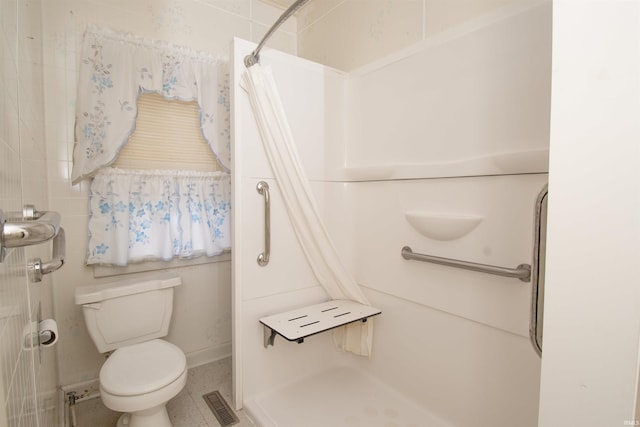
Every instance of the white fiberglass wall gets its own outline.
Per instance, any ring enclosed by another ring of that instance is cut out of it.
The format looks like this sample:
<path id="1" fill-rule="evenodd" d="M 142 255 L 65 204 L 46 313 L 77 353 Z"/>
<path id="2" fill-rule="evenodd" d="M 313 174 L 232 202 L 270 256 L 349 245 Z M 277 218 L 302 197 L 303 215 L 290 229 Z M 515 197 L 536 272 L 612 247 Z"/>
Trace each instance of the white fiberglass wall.
<path id="1" fill-rule="evenodd" d="M 234 302 L 234 367 L 236 374 L 236 406 L 256 395 L 331 366 L 336 354 L 329 334 L 319 335 L 301 345 L 289 343 L 280 338 L 268 350 L 263 347 L 262 329 L 258 322 L 260 317 L 327 300 L 326 295 L 317 283 L 301 251 L 286 214 L 280 193 L 265 155 L 246 94 L 238 85 L 243 68 L 242 59 L 254 48 L 253 44 L 236 39 L 234 43 L 232 102 L 233 108 L 233 169 L 234 249 L 233 262 Z M 353 240 L 349 217 L 354 209 L 349 210 L 343 183 L 326 183 L 327 170 L 335 168 L 336 154 L 331 150 L 344 146 L 344 99 L 346 74 L 288 55 L 268 50 L 261 54 L 261 64 L 272 68 L 297 145 L 300 157 L 330 231 L 339 250 L 348 257 L 348 246 Z M 271 255 L 269 264 L 261 268 L 256 261 L 258 254 L 264 251 L 264 198 L 255 190 L 259 180 L 269 183 L 271 200 Z"/>
<path id="2" fill-rule="evenodd" d="M 547 180 L 551 60 L 551 6 L 548 2 L 481 26 L 427 40 L 404 56 L 374 64 L 351 74 L 348 89 L 349 110 L 347 175 L 373 181 L 352 183 L 357 205 L 356 276 L 374 305 L 383 310 L 375 339 L 374 357 L 366 365 L 377 376 L 453 424 L 482 426 L 537 425 L 540 363 L 528 340 L 531 283 L 402 259 L 399 252 L 405 244 L 420 253 L 512 268 L 532 261 L 534 202 Z"/>
<path id="3" fill-rule="evenodd" d="M 235 238 L 234 242 L 236 405 L 337 364 L 350 364 L 369 372 L 454 425 L 499 426 L 534 426 L 537 421 L 540 362 L 528 341 L 530 283 L 407 260 L 401 258 L 400 249 L 407 244 L 416 252 L 514 268 L 532 260 L 533 203 L 546 182 L 549 118 L 551 7 L 544 4 L 443 37 L 431 39 L 394 57 L 348 74 L 271 51 L 263 53 L 263 63 L 272 65 L 303 161 L 336 245 L 373 304 L 384 312 L 375 319 L 374 351 L 371 360 L 335 352 L 329 333 L 313 337 L 298 346 L 276 337 L 276 346 L 264 349 L 259 317 L 325 300 L 325 294 L 316 284 L 292 232 L 263 152 L 248 103 L 241 89 L 234 85 L 234 180 Z M 262 198 L 254 188 L 261 178 L 272 187 L 272 259 L 268 267 L 258 267 L 256 257 L 263 249 Z M 234 79 L 242 72 L 241 57 L 253 47 L 236 40 Z"/>
<path id="4" fill-rule="evenodd" d="M 347 152 L 349 171 L 361 179 L 395 179 L 542 172 L 547 172 L 549 139 L 550 91 L 551 2 L 538 5 L 507 17 L 500 15 L 471 22 L 454 30 L 429 38 L 389 59 L 376 62 L 351 73 L 349 87 L 350 102 Z"/>

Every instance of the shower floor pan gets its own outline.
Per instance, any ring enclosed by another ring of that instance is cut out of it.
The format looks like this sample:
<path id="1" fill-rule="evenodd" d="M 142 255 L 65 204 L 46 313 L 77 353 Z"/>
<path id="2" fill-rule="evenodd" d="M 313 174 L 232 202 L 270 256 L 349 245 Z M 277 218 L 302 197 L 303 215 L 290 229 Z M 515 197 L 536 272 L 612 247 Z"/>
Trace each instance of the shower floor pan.
<path id="1" fill-rule="evenodd" d="M 356 369 L 344 367 L 337 367 L 318 375 L 292 384 L 268 394 L 260 396 L 245 403 L 245 410 L 258 427 L 447 427 L 455 427 L 427 411 L 378 380 Z"/>

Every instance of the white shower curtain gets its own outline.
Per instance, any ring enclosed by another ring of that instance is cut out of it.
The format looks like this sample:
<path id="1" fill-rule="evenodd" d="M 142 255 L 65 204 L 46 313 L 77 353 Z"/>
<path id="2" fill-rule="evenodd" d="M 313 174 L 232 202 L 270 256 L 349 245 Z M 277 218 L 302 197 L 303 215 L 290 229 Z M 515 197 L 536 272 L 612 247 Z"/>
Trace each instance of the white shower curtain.
<path id="1" fill-rule="evenodd" d="M 284 203 L 298 240 L 317 279 L 331 299 L 347 299 L 370 305 L 359 286 L 346 270 L 340 259 L 320 217 L 310 186 L 299 161 L 294 140 L 270 68 L 256 64 L 245 71 L 241 85 L 248 94 L 264 147 L 273 172 L 282 194 Z M 334 330 L 334 340 L 338 349 L 365 356 L 371 356 L 373 320 L 364 323 L 359 321 Z"/>

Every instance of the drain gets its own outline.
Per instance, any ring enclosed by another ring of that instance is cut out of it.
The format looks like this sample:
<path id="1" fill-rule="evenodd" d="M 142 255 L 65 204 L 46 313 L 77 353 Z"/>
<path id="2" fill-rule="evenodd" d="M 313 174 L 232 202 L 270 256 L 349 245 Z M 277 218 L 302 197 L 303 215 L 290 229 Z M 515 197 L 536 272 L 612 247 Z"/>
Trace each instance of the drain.
<path id="1" fill-rule="evenodd" d="M 230 426 L 238 423 L 239 419 L 222 396 L 218 390 L 210 393 L 203 395 L 205 401 L 222 427 Z"/>

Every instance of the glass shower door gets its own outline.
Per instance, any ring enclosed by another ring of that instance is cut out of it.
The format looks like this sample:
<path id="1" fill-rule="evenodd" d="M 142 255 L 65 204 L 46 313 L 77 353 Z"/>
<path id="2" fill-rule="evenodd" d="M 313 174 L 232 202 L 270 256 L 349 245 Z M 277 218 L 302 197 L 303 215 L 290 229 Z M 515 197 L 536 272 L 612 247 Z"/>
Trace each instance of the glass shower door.
<path id="1" fill-rule="evenodd" d="M 48 209 L 43 79 L 42 0 L 1 0 L 0 8 L 0 207 L 4 212 L 22 213 L 24 204 L 34 204 L 40 212 Z M 0 338 L 2 345 L 0 356 L 0 427 L 25 426 L 54 427 L 57 423 L 57 360 L 54 348 L 47 349 L 31 348 L 26 345 L 41 313 L 51 318 L 52 305 L 51 278 L 45 277 L 39 284 L 29 281 L 27 263 L 33 258 L 50 259 L 52 252 L 51 243 L 26 248 L 10 248 L 0 266 Z"/>

